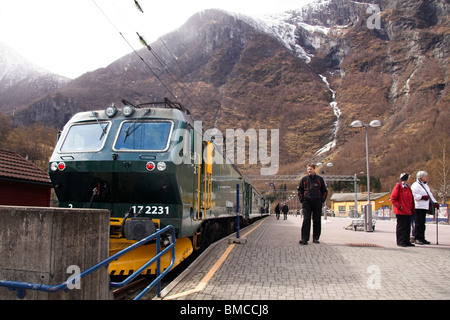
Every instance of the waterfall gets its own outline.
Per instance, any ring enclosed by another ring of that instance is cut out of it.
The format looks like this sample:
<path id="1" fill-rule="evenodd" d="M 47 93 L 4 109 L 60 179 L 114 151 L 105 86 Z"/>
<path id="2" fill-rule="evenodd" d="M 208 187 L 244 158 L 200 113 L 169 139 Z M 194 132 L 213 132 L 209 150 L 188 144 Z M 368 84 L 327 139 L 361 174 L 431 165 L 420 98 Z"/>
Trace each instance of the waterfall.
<path id="1" fill-rule="evenodd" d="M 316 155 L 320 155 L 327 152 L 331 151 L 336 145 L 337 141 L 337 134 L 339 126 L 339 120 L 341 113 L 341 112 L 337 105 L 336 98 L 336 91 L 332 90 L 329 83 L 326 78 L 326 77 L 319 74 L 320 77 L 327 87 L 332 94 L 332 102 L 330 102 L 330 107 L 332 108 L 333 112 L 336 117 L 336 121 L 334 123 L 334 127 L 332 131 L 332 138 L 330 142 L 329 142 L 324 146 L 316 152 Z"/>

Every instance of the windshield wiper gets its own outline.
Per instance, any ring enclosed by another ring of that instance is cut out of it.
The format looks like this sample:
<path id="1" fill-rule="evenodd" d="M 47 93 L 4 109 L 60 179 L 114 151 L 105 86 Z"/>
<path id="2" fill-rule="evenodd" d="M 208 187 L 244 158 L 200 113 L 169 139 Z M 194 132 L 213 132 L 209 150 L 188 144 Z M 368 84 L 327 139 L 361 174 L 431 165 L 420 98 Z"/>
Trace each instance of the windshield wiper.
<path id="1" fill-rule="evenodd" d="M 152 110 L 148 108 L 149 109 L 146 109 L 144 113 L 139 117 L 134 120 L 131 124 L 125 131 L 125 136 L 123 142 L 125 142 L 130 135 L 135 131 L 143 124 L 142 122 L 137 126 L 134 128 L 134 127 L 139 120 L 146 115 Z M 133 127 L 134 129 L 135 130 L 130 131 Z"/>
<path id="2" fill-rule="evenodd" d="M 103 136 L 106 135 L 106 128 L 108 124 L 107 123 L 105 127 L 103 127 L 99 120 L 98 115 L 97 117 L 97 112 L 92 111 L 92 113 L 96 120 L 102 130 L 102 133 L 99 139 L 100 140 L 102 140 Z"/>

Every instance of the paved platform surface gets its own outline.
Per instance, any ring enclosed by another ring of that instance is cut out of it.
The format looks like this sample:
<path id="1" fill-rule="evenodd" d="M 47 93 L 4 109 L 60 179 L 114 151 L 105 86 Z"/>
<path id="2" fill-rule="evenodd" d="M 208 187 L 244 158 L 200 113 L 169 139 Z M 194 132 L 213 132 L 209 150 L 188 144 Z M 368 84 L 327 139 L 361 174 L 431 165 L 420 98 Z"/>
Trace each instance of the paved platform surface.
<path id="1" fill-rule="evenodd" d="M 421 299 L 430 300 L 450 298 L 450 226 L 438 225 L 438 245 L 436 245 L 436 224 L 427 224 L 426 238 L 433 244 L 405 248 L 396 246 L 395 233 L 396 221 L 377 221 L 374 232 L 346 230 L 343 228 L 352 220 L 344 218 L 328 218 L 327 221 L 322 220 L 322 234 L 319 244 L 310 243 L 305 246 L 299 244 L 302 218 L 291 216 L 286 220 L 278 220 L 272 215 L 247 227 L 239 233 L 247 239 L 246 244 L 229 244 L 227 238 L 218 241 L 196 259 L 192 265 L 161 292 L 164 300 L 271 300 L 314 299 L 323 300 L 346 299 L 365 299 L 369 300 L 388 299 Z"/>

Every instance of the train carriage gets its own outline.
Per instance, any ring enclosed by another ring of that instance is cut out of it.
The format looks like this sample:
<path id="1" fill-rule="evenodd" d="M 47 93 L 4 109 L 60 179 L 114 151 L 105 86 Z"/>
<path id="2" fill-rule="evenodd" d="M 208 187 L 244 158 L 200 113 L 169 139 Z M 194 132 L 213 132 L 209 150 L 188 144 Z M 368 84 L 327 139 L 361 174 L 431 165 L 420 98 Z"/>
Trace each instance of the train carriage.
<path id="1" fill-rule="evenodd" d="M 164 102 L 135 105 L 125 102 L 121 110 L 112 105 L 104 110 L 82 112 L 75 115 L 65 126 L 59 137 L 49 164 L 49 174 L 61 207 L 92 208 L 109 209 L 111 213 L 110 224 L 110 254 L 113 254 L 165 226 L 174 225 L 176 234 L 176 265 L 188 257 L 194 250 L 204 246 L 235 230 L 236 212 L 236 185 L 239 185 L 240 215 L 244 222 L 264 215 L 264 201 L 254 188 L 244 180 L 238 169 L 223 157 L 220 149 L 211 141 L 204 139 L 203 133 L 198 131 L 187 109 L 166 99 Z M 126 275 L 132 273 L 156 254 L 155 243 L 148 243 L 111 264 L 109 268 L 110 275 Z M 164 270 L 170 263 L 170 255 L 165 255 L 160 263 Z M 156 265 L 151 265 L 145 273 L 155 273 Z M 163 245 L 174 239 L 163 239 Z M 222 161 L 211 161 L 222 157 Z"/>

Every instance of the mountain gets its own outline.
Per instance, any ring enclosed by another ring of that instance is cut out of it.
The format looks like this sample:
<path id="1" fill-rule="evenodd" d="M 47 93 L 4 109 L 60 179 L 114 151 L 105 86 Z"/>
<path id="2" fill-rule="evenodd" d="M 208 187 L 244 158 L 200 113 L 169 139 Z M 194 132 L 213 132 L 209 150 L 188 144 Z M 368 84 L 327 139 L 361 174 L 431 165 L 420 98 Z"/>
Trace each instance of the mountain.
<path id="1" fill-rule="evenodd" d="M 280 149 L 285 150 L 281 156 L 286 162 L 304 152 L 311 155 L 316 151 L 318 141 L 326 141 L 336 119 L 329 105 L 331 95 L 321 78 L 304 60 L 300 59 L 275 38 L 234 15 L 218 10 L 207 10 L 193 16 L 179 29 L 163 37 L 164 43 L 157 41 L 151 45 L 152 51 L 173 70 L 175 77 L 181 79 L 187 89 L 176 85 L 149 49 L 141 49 L 139 53 L 152 70 L 146 67 L 138 56 L 132 53 L 118 60 L 107 67 L 85 74 L 69 83 L 58 91 L 59 98 L 76 97 L 77 107 L 87 110 L 105 107 L 112 103 L 120 106 L 122 98 L 136 103 L 160 100 L 164 97 L 183 102 L 190 110 L 196 119 L 203 121 L 203 129 L 218 127 L 224 134 L 229 129 L 280 129 Z M 15 121 L 25 123 L 36 114 L 55 114 L 54 109 L 59 103 L 54 103 L 53 94 L 31 106 L 27 111 L 16 115 Z M 322 114 L 321 119 L 314 117 L 316 113 Z M 165 86 L 154 76 L 153 72 L 161 79 Z M 189 97 L 185 96 L 183 92 L 189 91 Z M 47 105 L 47 113 L 42 110 Z M 59 121 L 59 127 L 65 124 Z M 200 99 L 195 98 L 195 92 Z"/>
<path id="2" fill-rule="evenodd" d="M 204 129 L 216 127 L 223 132 L 227 129 L 280 129 L 280 174 L 298 173 L 308 161 L 332 161 L 334 166 L 329 173 L 352 174 L 365 170 L 365 147 L 364 130 L 350 128 L 350 123 L 357 119 L 367 123 L 377 118 L 383 122 L 382 128 L 369 128 L 372 174 L 382 178 L 382 182 L 391 183 L 403 171 L 412 172 L 435 164 L 436 157 L 433 153 L 438 139 L 449 139 L 450 98 L 448 80 L 450 26 L 447 0 L 380 0 L 376 1 L 320 0 L 299 9 L 261 18 L 252 18 L 219 10 L 205 10 L 194 15 L 181 27 L 139 51 L 128 55 L 106 67 L 83 75 L 31 105 L 24 112 L 16 114 L 15 123 L 52 120 L 49 115 L 60 115 L 55 124 L 61 127 L 74 111 L 103 108 L 113 102 L 119 105 L 122 98 L 135 103 L 160 100 L 164 97 L 180 101 L 190 109 L 196 119 L 202 120 Z M 244 173 L 258 173 L 255 165 L 242 166 Z M 176 84 L 173 78 L 182 80 Z"/>
<path id="3" fill-rule="evenodd" d="M 289 11 L 280 16 L 273 16 L 266 19 L 270 30 L 302 59 L 309 61 L 309 65 L 327 81 L 334 96 L 331 105 L 336 111 L 335 139 L 317 153 L 322 162 L 332 161 L 340 173 L 353 174 L 365 169 L 364 151 L 365 147 L 364 130 L 356 130 L 349 127 L 351 122 L 358 119 L 367 123 L 376 118 L 384 123 L 381 129 L 369 128 L 372 169 L 371 174 L 382 178 L 385 185 L 392 184 L 402 171 L 410 172 L 436 167 L 436 158 L 440 151 L 439 142 L 445 140 L 449 146 L 450 120 L 450 94 L 448 84 L 448 74 L 450 39 L 449 6 L 448 1 L 423 0 L 419 1 L 354 1 L 332 0 L 316 2 L 299 10 Z"/>
<path id="4" fill-rule="evenodd" d="M 70 81 L 67 78 L 53 74 L 46 70 L 35 65 L 24 58 L 13 49 L 0 41 L 0 112 L 11 114 L 25 108 L 31 103 L 41 97 L 60 88 Z"/>

